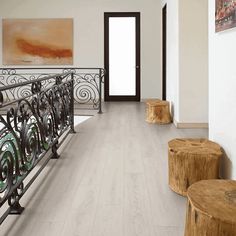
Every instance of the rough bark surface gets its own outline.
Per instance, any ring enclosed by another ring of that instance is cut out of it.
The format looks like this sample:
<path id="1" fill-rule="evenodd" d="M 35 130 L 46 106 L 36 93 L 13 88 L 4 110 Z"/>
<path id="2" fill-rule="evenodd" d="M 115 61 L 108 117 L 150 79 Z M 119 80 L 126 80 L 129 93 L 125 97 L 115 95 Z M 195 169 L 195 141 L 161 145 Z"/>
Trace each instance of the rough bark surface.
<path id="1" fill-rule="evenodd" d="M 187 195 L 188 199 L 187 208 L 185 230 L 185 236 L 236 236 L 236 181 L 230 180 L 205 180 L 194 184 L 190 187 L 189 187 Z"/>
<path id="2" fill-rule="evenodd" d="M 213 142 L 206 139 L 173 139 L 168 144 L 168 153 L 169 175 L 169 185 L 172 190 L 181 195 L 186 196 L 188 187 L 194 183 L 201 180 L 211 179 L 215 179 L 219 178 L 219 171 L 220 159 L 222 155 L 221 149 L 219 145 Z"/>
<path id="3" fill-rule="evenodd" d="M 166 124 L 171 123 L 171 119 L 169 103 L 168 101 L 164 101 L 157 99 L 151 99 L 153 100 L 148 100 L 146 103 L 146 121 L 149 123 Z"/>

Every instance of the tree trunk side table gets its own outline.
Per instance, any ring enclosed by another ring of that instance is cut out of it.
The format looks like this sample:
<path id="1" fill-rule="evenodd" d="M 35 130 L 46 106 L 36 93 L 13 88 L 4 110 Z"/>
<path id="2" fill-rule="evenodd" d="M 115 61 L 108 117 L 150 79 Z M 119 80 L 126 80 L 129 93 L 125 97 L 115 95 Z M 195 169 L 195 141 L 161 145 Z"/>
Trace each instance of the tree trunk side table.
<path id="1" fill-rule="evenodd" d="M 169 186 L 172 190 L 181 195 L 186 196 L 188 187 L 192 184 L 198 181 L 206 179 L 215 179 L 219 178 L 219 171 L 220 159 L 222 155 L 221 147 L 217 144 L 206 139 L 172 139 L 168 144 L 168 154 L 169 176 Z"/>
<path id="2" fill-rule="evenodd" d="M 205 180 L 194 184 L 189 188 L 187 194 L 188 200 L 185 229 L 185 236 L 236 236 L 236 181 L 230 180 Z"/>
<path id="3" fill-rule="evenodd" d="M 159 99 L 151 99 L 146 102 L 146 121 L 149 123 L 166 124 L 171 123 L 171 117 L 170 113 L 169 102 L 167 101 L 163 101 Z"/>

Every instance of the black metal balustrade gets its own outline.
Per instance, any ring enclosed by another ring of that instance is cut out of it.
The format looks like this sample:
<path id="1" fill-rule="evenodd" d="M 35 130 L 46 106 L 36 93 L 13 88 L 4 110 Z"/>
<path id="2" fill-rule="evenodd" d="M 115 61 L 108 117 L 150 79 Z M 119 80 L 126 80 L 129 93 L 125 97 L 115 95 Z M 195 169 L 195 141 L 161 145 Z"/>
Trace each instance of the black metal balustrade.
<path id="1" fill-rule="evenodd" d="M 98 110 L 98 113 L 102 113 L 102 86 L 104 78 L 105 70 L 101 68 L 0 68 L 0 86 L 6 86 L 14 84 L 20 82 L 24 82 L 32 80 L 37 79 L 57 73 L 74 73 L 74 98 L 76 109 L 93 109 Z M 18 98 L 23 96 L 27 96 L 30 91 L 30 86 L 23 88 L 15 89 L 10 89 L 6 95 L 9 100 Z M 51 80 L 47 80 L 42 83 L 42 87 L 48 87 L 54 82 Z"/>
<path id="2" fill-rule="evenodd" d="M 21 198 L 43 169 L 51 158 L 59 158 L 57 150 L 69 133 L 74 133 L 74 74 L 70 72 L 58 74 L 25 81 L 20 81 L 0 88 L 0 109 L 7 109 L 6 115 L 0 115 L 0 209 L 8 203 L 7 209 L 2 214 L 0 220 L 0 225 L 9 214 L 20 214 L 24 209 L 19 202 Z M 9 91 L 20 94 L 9 100 Z M 40 161 L 40 169 L 34 168 Z M 43 87 L 46 82 L 49 85 Z"/>

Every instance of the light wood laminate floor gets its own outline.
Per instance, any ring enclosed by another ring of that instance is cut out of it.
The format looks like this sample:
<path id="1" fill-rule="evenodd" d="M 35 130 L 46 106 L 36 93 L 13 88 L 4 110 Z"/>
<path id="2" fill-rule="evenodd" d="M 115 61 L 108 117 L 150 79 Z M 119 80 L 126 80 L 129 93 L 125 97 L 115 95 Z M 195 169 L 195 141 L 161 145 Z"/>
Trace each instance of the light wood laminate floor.
<path id="1" fill-rule="evenodd" d="M 145 236 L 182 236 L 184 231 L 186 199 L 172 192 L 168 186 L 168 175 L 167 142 L 171 139 L 178 137 L 207 137 L 207 129 L 176 129 L 173 124 L 163 125 L 149 124 L 145 122 L 145 105 L 141 103 L 117 103 L 105 103 L 104 113 L 93 117 L 76 127 L 77 133 L 70 136 L 65 146 L 61 151 L 61 156 L 59 160 L 51 160 L 45 169 L 20 202 L 26 208 L 21 216 L 9 216 L 0 227 L 0 235 L 9 236 Z"/>

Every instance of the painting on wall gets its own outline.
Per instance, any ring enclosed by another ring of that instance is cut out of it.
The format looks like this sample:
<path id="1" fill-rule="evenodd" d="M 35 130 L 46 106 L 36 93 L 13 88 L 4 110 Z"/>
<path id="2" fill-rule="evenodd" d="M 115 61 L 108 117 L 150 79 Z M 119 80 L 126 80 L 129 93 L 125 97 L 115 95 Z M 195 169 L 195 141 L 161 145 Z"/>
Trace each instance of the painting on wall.
<path id="1" fill-rule="evenodd" d="M 218 32 L 231 28 L 236 27 L 236 0 L 215 0 L 216 11 L 215 12 L 215 28 L 216 32 Z"/>
<path id="2" fill-rule="evenodd" d="M 73 19 L 3 19 L 2 26 L 3 24 L 3 64 L 6 65 L 69 65 L 73 64 Z"/>

